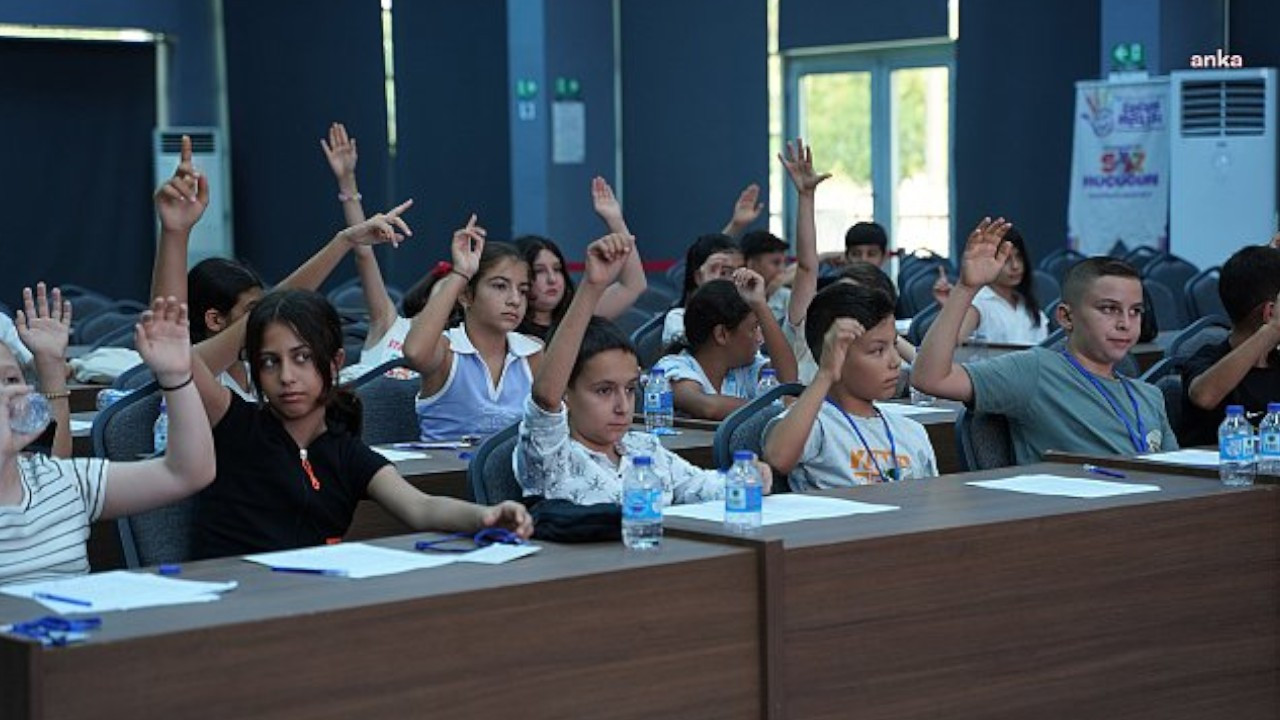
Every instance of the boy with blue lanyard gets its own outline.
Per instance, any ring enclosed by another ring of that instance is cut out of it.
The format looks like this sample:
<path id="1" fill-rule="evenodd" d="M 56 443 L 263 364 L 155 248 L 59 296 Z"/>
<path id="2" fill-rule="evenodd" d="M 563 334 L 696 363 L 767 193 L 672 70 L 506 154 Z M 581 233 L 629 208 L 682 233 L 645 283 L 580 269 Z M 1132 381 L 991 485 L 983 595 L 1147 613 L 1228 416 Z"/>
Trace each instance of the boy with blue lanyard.
<path id="1" fill-rule="evenodd" d="M 988 217 L 969 235 L 960 278 L 922 344 L 913 369 L 913 385 L 924 392 L 965 402 L 977 412 L 1006 415 L 1010 426 L 1017 464 L 1038 463 L 1047 449 L 1128 456 L 1177 448 L 1177 441 L 1170 426 L 1160 391 L 1152 385 L 1116 373 L 1115 368 L 1137 341 L 1144 311 L 1140 275 L 1127 263 L 1107 257 L 1092 257 L 1072 266 L 1064 279 L 1057 318 L 1068 337 L 1063 349 L 1034 348 L 960 366 L 953 363 L 956 336 L 965 312 L 980 289 L 994 281 L 1013 248 L 1003 237 L 1010 225 L 1001 218 L 993 222 Z"/>
<path id="2" fill-rule="evenodd" d="M 902 361 L 897 351 L 893 300 L 881 289 L 838 282 L 818 293 L 809 306 L 804 322 L 806 341 L 814 355 L 820 358 L 819 370 L 796 402 L 765 427 L 763 457 L 777 472 L 788 473 L 792 490 L 804 491 L 937 476 L 935 455 L 924 427 L 911 418 L 874 403 L 895 396 Z"/>

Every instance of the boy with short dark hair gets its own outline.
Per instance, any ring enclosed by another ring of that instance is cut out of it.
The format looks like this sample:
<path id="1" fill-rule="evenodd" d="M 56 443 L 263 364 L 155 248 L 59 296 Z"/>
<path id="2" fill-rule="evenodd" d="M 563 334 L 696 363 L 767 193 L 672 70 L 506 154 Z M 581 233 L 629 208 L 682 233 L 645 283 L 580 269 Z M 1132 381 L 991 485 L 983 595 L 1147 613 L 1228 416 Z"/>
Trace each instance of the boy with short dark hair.
<path id="1" fill-rule="evenodd" d="M 959 279 L 921 345 L 913 367 L 913 386 L 929 394 L 966 402 L 977 412 L 1005 415 L 1009 422 L 1017 465 L 1039 462 L 1046 449 L 1130 455 L 1177 448 L 1160 391 L 1150 384 L 1118 375 L 1114 369 L 1138 340 L 1144 309 L 1140 275 L 1127 263 L 1107 257 L 1088 258 L 1070 269 L 1064 279 L 1062 300 L 1056 312 L 1060 324 L 1067 332 L 1067 345 L 1060 350 L 1037 347 L 962 366 L 954 364 L 955 339 L 966 311 L 980 289 L 994 281 L 1014 248 L 1003 237 L 1010 223 L 985 218 L 969 236 Z"/>
<path id="2" fill-rule="evenodd" d="M 871 263 L 877 267 L 883 268 L 888 258 L 888 238 L 885 229 L 879 224 L 875 222 L 858 222 L 848 229 L 845 236 L 845 262 L 854 262 L 859 261 Z"/>
<path id="3" fill-rule="evenodd" d="M 1217 429 L 1229 404 L 1242 404 L 1250 415 L 1265 412 L 1268 402 L 1280 401 L 1280 291 L 1280 249 L 1264 246 L 1250 246 L 1237 251 L 1222 267 L 1219 282 L 1219 293 L 1232 324 L 1231 334 L 1220 344 L 1205 346 L 1185 361 L 1182 371 L 1183 387 L 1182 420 L 1178 440 L 1184 445 L 1212 445 L 1217 443 Z"/>
<path id="4" fill-rule="evenodd" d="M 894 397 L 902 361 L 895 348 L 894 304 L 887 294 L 876 288 L 839 282 L 818 293 L 810 304 L 805 321 L 806 340 L 821 365 L 815 377 L 792 406 L 765 426 L 763 458 L 778 472 L 789 473 L 790 486 L 797 491 L 811 490 L 937 476 L 936 458 L 924 427 L 912 418 L 880 408 L 874 402 Z"/>
<path id="5" fill-rule="evenodd" d="M 787 242 L 768 232 L 762 230 L 748 233 L 742 237 L 739 243 L 744 260 L 744 266 L 760 275 L 765 283 L 769 307 L 776 320 L 780 323 L 784 322 L 791 293 L 790 288 L 784 286 L 787 274 L 784 269 L 788 247 Z"/>

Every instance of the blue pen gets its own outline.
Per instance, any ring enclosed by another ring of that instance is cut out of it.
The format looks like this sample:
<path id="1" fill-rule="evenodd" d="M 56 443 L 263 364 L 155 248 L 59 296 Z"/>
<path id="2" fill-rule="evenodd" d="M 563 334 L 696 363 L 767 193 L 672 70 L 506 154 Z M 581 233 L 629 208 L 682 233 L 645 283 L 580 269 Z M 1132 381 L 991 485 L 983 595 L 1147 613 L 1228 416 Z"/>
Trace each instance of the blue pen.
<path id="1" fill-rule="evenodd" d="M 84 607 L 92 607 L 92 603 L 85 600 L 43 592 L 33 593 L 33 597 L 37 599 L 49 600 Z"/>
<path id="2" fill-rule="evenodd" d="M 305 575 L 324 575 L 328 577 L 347 577 L 347 570 L 338 570 L 331 568 L 282 567 L 277 565 L 271 565 L 271 572 L 298 573 Z"/>
<path id="3" fill-rule="evenodd" d="M 1118 479 L 1124 479 L 1128 476 L 1121 472 L 1104 468 L 1091 464 L 1085 464 L 1082 466 L 1084 471 L 1095 474 Z"/>

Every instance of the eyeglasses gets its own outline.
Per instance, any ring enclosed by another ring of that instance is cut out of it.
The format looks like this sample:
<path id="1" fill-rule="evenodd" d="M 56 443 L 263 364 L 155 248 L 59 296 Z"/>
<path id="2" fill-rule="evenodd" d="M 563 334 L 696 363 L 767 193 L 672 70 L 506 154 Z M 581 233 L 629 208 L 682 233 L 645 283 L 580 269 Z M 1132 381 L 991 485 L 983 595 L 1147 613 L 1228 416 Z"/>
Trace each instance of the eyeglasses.
<path id="1" fill-rule="evenodd" d="M 503 528 L 485 528 L 473 534 L 464 532 L 455 533 L 433 540 L 419 541 L 415 543 L 415 549 L 421 551 L 452 552 L 458 553 L 469 552 L 478 548 L 483 548 L 495 544 L 520 545 L 526 544 L 525 540 L 513 532 Z"/>

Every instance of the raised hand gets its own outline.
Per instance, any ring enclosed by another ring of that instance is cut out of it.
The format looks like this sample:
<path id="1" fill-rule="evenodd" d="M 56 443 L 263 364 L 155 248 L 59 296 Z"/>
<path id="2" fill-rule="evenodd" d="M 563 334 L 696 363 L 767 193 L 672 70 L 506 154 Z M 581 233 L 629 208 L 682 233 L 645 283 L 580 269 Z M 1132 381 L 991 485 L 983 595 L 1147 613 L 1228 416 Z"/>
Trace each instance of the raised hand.
<path id="1" fill-rule="evenodd" d="M 185 382 L 191 376 L 191 348 L 189 336 L 188 310 L 186 304 L 180 303 L 173 297 L 154 299 L 150 309 L 142 313 L 140 320 L 135 327 L 135 347 L 162 386 L 172 387 Z"/>
<path id="2" fill-rule="evenodd" d="M 323 151 L 334 175 L 340 181 L 354 176 L 358 158 L 357 147 L 355 138 L 349 136 L 345 127 L 342 123 L 334 122 L 330 127 L 327 140 L 323 138 L 320 141 Z"/>
<path id="3" fill-rule="evenodd" d="M 180 162 L 171 178 L 161 185 L 154 195 L 154 200 L 163 230 L 175 231 L 189 231 L 198 221 L 209 204 L 209 188 L 206 176 L 196 170 L 192 162 L 192 148 L 189 136 L 183 135 L 182 140 Z"/>
<path id="4" fill-rule="evenodd" d="M 1012 252 L 1012 245 L 1005 242 L 1003 238 L 1012 225 L 1002 217 L 992 220 L 986 216 L 969 235 L 963 257 L 960 278 L 962 284 L 977 289 L 994 282 Z"/>
<path id="5" fill-rule="evenodd" d="M 33 298 L 32 288 L 23 288 L 23 309 L 18 310 L 15 317 L 18 335 L 25 346 L 38 358 L 59 359 L 64 358 L 69 339 L 72 315 L 71 303 L 62 299 L 59 288 L 53 289 L 51 303 L 44 282 L 39 282 Z"/>
<path id="6" fill-rule="evenodd" d="M 400 216 L 412 206 L 414 201 L 410 199 L 385 213 L 379 213 L 358 224 L 348 227 L 339 233 L 339 237 L 352 245 L 375 245 L 390 242 L 395 248 L 408 236 L 412 236 L 412 231 Z"/>
<path id="7" fill-rule="evenodd" d="M 938 277 L 933 285 L 931 289 L 932 296 L 939 305 L 945 304 L 946 300 L 949 296 L 953 287 L 946 273 L 946 268 L 942 265 L 937 265 Z"/>
<path id="8" fill-rule="evenodd" d="M 754 309 L 763 304 L 767 304 L 766 285 L 762 277 L 754 271 L 747 268 L 739 268 L 734 272 L 732 279 L 740 295 L 745 302 Z"/>
<path id="9" fill-rule="evenodd" d="M 759 202 L 760 187 L 755 183 L 750 183 L 741 193 L 735 204 L 731 225 L 740 229 L 747 227 L 756 221 L 763 209 L 763 204 Z"/>
<path id="10" fill-rule="evenodd" d="M 525 506 L 517 502 L 511 501 L 505 501 L 499 504 L 485 508 L 481 520 L 484 527 L 500 527 L 511 531 L 523 538 L 527 538 L 532 535 L 534 528 L 534 523 Z"/>
<path id="11" fill-rule="evenodd" d="M 865 332 L 864 327 L 854 318 L 842 317 L 834 320 L 824 336 L 820 362 L 820 369 L 829 374 L 833 383 L 840 381 L 848 350 L 852 343 Z"/>
<path id="12" fill-rule="evenodd" d="M 813 169 L 812 152 L 811 147 L 805 145 L 801 138 L 797 138 L 794 143 L 787 142 L 785 156 L 780 152 L 778 158 L 782 163 L 787 171 L 798 193 L 803 194 L 813 193 L 820 183 L 831 177 L 830 173 L 819 174 Z"/>
<path id="13" fill-rule="evenodd" d="M 627 259 L 630 255 L 635 244 L 632 237 L 616 234 L 612 234 L 599 238 L 587 247 L 584 281 L 601 288 L 611 285 L 620 275 Z"/>
<path id="14" fill-rule="evenodd" d="M 615 223 L 619 223 L 623 221 L 622 209 L 609 183 L 598 175 L 592 182 L 592 199 L 595 212 L 610 228 L 615 227 Z"/>
<path id="15" fill-rule="evenodd" d="M 1269 243 L 1270 247 L 1280 249 L 1280 232 L 1277 232 L 1271 239 Z"/>
<path id="16" fill-rule="evenodd" d="M 478 271 L 480 258 L 486 239 L 487 231 L 477 224 L 477 216 L 473 213 L 464 227 L 454 232 L 451 245 L 453 270 L 460 273 L 469 280 L 473 278 Z"/>

